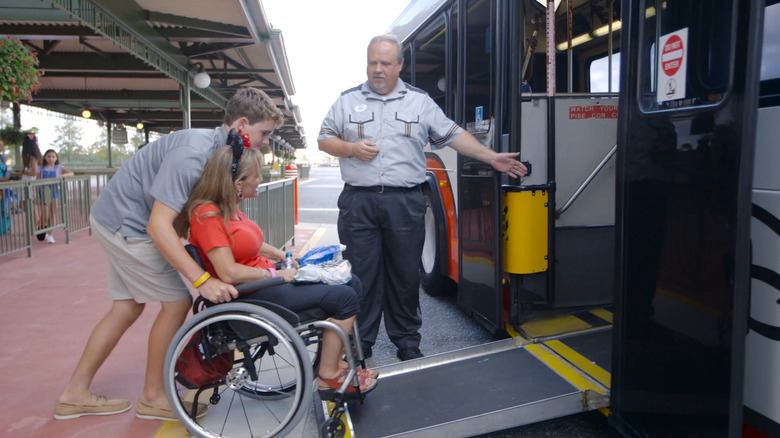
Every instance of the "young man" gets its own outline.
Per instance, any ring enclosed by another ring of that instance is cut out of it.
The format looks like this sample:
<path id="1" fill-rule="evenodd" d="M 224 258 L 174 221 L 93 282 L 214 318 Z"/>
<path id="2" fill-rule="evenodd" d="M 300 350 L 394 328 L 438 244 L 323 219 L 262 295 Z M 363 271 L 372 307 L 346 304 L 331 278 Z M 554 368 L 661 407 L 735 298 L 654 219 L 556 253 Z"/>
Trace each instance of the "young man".
<path id="1" fill-rule="evenodd" d="M 137 152 L 114 176 L 93 206 L 90 222 L 95 235 L 106 252 L 108 263 L 108 293 L 114 305 L 94 328 L 79 362 L 65 390 L 56 402 L 54 418 L 67 419 L 88 415 L 106 415 L 127 411 L 131 405 L 129 399 L 108 399 L 104 396 L 90 393 L 89 388 L 96 373 L 124 333 L 140 316 L 147 302 L 160 301 L 161 309 L 150 331 L 144 388 L 136 406 L 136 414 L 139 418 L 168 420 L 176 418 L 169 406 L 163 386 L 163 370 L 166 351 L 174 335 L 185 319 L 193 300 L 182 278 L 191 283 L 202 296 L 214 302 L 226 302 L 237 296 L 235 288 L 214 278 L 197 265 L 184 249 L 174 228 L 174 222 L 213 151 L 226 144 L 228 132 L 232 129 L 249 136 L 251 147 L 258 149 L 268 144 L 270 135 L 283 121 L 282 113 L 264 92 L 253 88 L 238 90 L 228 103 L 223 125 L 213 130 L 195 129 L 178 131 L 149 144 Z"/>
<path id="2" fill-rule="evenodd" d="M 340 158 L 342 178 L 346 184 L 338 202 L 340 210 L 338 222 L 339 239 L 346 245 L 345 257 L 351 262 L 354 272 L 363 280 L 365 295 L 357 318 L 365 357 L 370 355 L 383 314 L 388 335 L 398 349 L 397 355 L 402 361 L 423 356 L 419 349 L 421 320 L 417 311 L 419 306 L 419 268 L 424 238 L 424 222 L 425 206 L 419 185 L 425 181 L 426 162 L 423 149 L 429 142 L 432 148 L 451 147 L 460 153 L 490 164 L 497 170 L 516 178 L 526 175 L 527 171 L 523 164 L 515 159 L 519 153 L 498 153 L 488 148 L 450 120 L 426 93 L 398 79 L 404 62 L 400 41 L 394 35 L 383 35 L 372 38 L 367 51 L 367 83 L 344 92 L 332 107 L 323 122 L 318 139 L 319 149 Z"/>

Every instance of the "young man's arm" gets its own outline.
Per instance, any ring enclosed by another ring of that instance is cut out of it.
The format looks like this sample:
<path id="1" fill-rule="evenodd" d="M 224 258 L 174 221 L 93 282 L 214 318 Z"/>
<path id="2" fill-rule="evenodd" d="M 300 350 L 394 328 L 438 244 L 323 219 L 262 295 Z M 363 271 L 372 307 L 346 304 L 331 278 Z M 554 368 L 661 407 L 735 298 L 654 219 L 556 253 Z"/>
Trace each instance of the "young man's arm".
<path id="1" fill-rule="evenodd" d="M 150 237 L 166 260 L 191 284 L 198 280 L 205 272 L 192 258 L 185 250 L 173 226 L 178 213 L 174 210 L 159 201 L 155 201 L 152 210 L 147 227 L 147 232 Z M 229 301 L 238 296 L 238 291 L 231 285 L 211 277 L 197 288 L 198 292 L 205 298 L 216 303 Z"/>

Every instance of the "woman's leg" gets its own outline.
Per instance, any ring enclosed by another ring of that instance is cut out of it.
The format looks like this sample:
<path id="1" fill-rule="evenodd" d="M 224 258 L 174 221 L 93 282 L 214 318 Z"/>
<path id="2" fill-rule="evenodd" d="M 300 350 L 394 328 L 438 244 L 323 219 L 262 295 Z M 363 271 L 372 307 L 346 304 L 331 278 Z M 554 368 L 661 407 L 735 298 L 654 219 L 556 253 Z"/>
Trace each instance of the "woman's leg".
<path id="1" fill-rule="evenodd" d="M 250 299 L 263 300 L 275 303 L 295 312 L 299 313 L 316 308 L 322 309 L 330 317 L 330 321 L 336 324 L 346 333 L 351 333 L 359 309 L 358 292 L 352 287 L 346 285 L 308 284 L 298 284 L 289 283 L 268 288 L 242 296 L 241 299 Z M 326 329 L 323 334 L 323 343 L 319 376 L 326 379 L 344 378 L 340 376 L 344 367 L 340 360 L 344 347 L 338 334 Z M 368 380 L 367 385 L 372 385 L 374 381 Z M 325 387 L 324 382 L 320 382 L 321 386 Z"/>
<path id="2" fill-rule="evenodd" d="M 49 206 L 45 206 L 44 209 L 47 210 L 47 215 L 46 226 L 52 226 L 58 223 L 58 217 L 57 213 L 59 208 L 59 202 L 53 199 Z M 49 230 L 46 234 L 48 238 L 53 240 L 53 230 Z"/>
<path id="3" fill-rule="evenodd" d="M 341 373 L 340 358 L 343 351 L 344 347 L 338 334 L 331 330 L 325 330 L 323 334 L 323 343 L 321 355 L 320 370 L 319 375 L 324 378 L 329 379 L 335 378 Z M 331 319 L 329 320 L 337 325 L 348 334 L 351 332 L 356 316 L 342 320 Z"/>

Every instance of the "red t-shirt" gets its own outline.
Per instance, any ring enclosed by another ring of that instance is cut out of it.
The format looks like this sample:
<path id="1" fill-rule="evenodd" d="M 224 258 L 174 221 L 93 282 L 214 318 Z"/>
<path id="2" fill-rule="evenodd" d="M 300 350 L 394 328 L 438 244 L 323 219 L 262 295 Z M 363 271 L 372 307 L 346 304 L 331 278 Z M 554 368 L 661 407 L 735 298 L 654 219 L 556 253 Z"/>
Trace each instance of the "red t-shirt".
<path id="1" fill-rule="evenodd" d="M 239 210 L 237 212 L 237 218 L 231 218 L 229 225 L 229 230 L 226 230 L 222 216 L 214 216 L 202 217 L 203 214 L 220 211 L 213 203 L 199 206 L 193 211 L 190 228 L 190 242 L 197 247 L 208 272 L 213 276 L 218 278 L 213 266 L 207 255 L 213 249 L 219 247 L 230 247 L 236 262 L 244 265 L 266 269 L 274 266 L 272 262 L 258 253 L 264 242 L 264 236 L 260 227 Z"/>

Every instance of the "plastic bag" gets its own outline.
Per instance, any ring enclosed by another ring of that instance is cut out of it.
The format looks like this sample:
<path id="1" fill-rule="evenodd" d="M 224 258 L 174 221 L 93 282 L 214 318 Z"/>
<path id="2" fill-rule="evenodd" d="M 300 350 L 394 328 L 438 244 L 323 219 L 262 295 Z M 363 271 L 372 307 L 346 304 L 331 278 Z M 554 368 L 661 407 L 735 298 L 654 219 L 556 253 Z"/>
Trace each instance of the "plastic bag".
<path id="1" fill-rule="evenodd" d="M 344 284 L 351 280 L 352 276 L 351 271 L 351 263 L 347 260 L 341 259 L 339 260 L 331 260 L 323 263 L 303 265 L 299 268 L 294 278 L 296 282 L 308 282 L 313 283 L 320 282 L 328 284 Z"/>
<path id="2" fill-rule="evenodd" d="M 342 244 L 334 245 L 321 246 L 310 249 L 300 260 L 300 266 L 313 265 L 333 260 L 341 260 L 341 252 L 345 250 L 346 246 Z"/>

